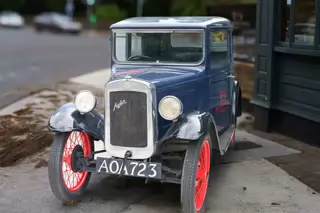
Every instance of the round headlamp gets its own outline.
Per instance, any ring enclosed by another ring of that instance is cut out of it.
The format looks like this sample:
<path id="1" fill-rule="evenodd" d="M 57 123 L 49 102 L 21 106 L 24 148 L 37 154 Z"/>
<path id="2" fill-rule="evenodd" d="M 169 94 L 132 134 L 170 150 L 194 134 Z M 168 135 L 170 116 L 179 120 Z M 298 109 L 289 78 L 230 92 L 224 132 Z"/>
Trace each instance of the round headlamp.
<path id="1" fill-rule="evenodd" d="M 183 106 L 181 102 L 177 97 L 173 96 L 166 96 L 160 101 L 159 106 L 159 112 L 162 117 L 167 120 L 174 120 L 176 119 L 181 115 L 183 110 Z"/>
<path id="2" fill-rule="evenodd" d="M 95 108 L 96 104 L 96 98 L 92 92 L 87 90 L 82 90 L 84 91 L 80 91 L 75 97 L 74 101 L 76 109 L 81 113 L 87 113 L 91 111 Z"/>

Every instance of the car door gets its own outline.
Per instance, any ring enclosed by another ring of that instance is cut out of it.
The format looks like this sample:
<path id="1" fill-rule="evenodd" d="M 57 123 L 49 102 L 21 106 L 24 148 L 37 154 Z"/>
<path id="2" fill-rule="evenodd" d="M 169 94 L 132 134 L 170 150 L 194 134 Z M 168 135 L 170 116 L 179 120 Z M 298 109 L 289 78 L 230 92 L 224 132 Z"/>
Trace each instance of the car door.
<path id="1" fill-rule="evenodd" d="M 214 28 L 209 30 L 209 43 L 208 47 L 209 69 L 210 95 L 211 112 L 215 119 L 219 135 L 221 136 L 223 134 L 226 138 L 230 138 L 233 133 L 234 129 L 232 129 L 232 99 L 233 81 L 232 52 L 232 45 L 230 45 L 232 41 L 231 31 L 227 29 L 222 28 L 220 29 Z M 223 146 L 227 148 L 228 144 L 225 144 Z M 229 141 L 225 142 L 229 144 Z"/>

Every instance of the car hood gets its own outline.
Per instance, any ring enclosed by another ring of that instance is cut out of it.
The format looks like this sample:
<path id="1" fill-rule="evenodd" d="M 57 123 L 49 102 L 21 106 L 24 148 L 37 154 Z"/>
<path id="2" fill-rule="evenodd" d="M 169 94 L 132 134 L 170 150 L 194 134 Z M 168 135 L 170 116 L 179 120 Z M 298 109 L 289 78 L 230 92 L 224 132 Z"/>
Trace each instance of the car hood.
<path id="1" fill-rule="evenodd" d="M 115 66 L 112 70 L 112 75 L 111 80 L 115 80 L 125 78 L 126 76 L 130 76 L 133 78 L 144 80 L 154 84 L 159 89 L 168 85 L 173 85 L 177 83 L 182 83 L 181 81 L 185 79 L 195 79 L 194 76 L 202 74 L 203 68 L 195 67 L 166 67 L 154 66 L 134 67 L 130 66 L 130 68 L 124 67 Z"/>

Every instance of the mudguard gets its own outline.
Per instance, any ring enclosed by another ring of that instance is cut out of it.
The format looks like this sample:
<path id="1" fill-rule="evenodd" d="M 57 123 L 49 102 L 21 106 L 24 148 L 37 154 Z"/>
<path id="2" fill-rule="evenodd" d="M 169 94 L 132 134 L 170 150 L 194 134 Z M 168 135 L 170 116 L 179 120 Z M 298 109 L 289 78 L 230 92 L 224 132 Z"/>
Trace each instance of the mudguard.
<path id="1" fill-rule="evenodd" d="M 238 81 L 236 81 L 236 101 L 237 105 L 236 110 L 236 117 L 240 117 L 242 114 L 242 93 L 240 85 Z"/>
<path id="2" fill-rule="evenodd" d="M 181 143 L 199 140 L 204 134 L 209 133 L 211 137 L 212 141 L 212 145 L 213 149 L 219 150 L 219 140 L 218 136 L 215 122 L 213 117 L 210 113 L 206 112 L 202 112 L 196 111 L 182 117 L 177 121 L 172 124 L 172 125 L 168 130 L 160 141 L 165 142 L 163 141 L 168 141 L 173 138 L 176 141 L 180 141 Z"/>
<path id="3" fill-rule="evenodd" d="M 55 132 L 64 132 L 79 131 L 84 132 L 92 136 L 96 140 L 100 140 L 104 141 L 105 136 L 104 119 L 98 112 L 94 110 L 90 112 L 85 114 L 81 114 L 75 107 L 74 103 L 67 103 L 60 107 L 50 118 L 48 124 L 49 129 Z"/>

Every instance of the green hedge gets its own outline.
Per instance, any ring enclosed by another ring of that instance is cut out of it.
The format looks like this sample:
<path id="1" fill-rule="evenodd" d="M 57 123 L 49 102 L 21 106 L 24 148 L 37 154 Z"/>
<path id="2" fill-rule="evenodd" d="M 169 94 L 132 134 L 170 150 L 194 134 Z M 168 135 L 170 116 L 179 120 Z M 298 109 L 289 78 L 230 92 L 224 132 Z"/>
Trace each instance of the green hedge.
<path id="1" fill-rule="evenodd" d="M 105 21 L 116 22 L 126 18 L 127 16 L 127 15 L 125 11 L 120 9 L 116 4 L 109 4 L 107 5 L 98 5 L 96 8 L 96 14 L 98 21 Z"/>

